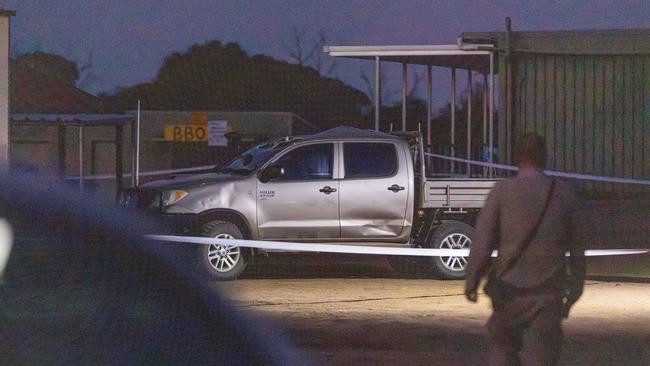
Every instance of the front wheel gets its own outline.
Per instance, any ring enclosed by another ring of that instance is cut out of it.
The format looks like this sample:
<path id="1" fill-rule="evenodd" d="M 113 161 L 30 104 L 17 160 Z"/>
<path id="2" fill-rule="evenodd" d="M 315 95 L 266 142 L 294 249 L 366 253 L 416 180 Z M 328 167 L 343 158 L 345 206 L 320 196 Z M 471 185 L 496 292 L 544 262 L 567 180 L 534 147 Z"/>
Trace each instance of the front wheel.
<path id="1" fill-rule="evenodd" d="M 227 245 L 212 244 L 208 245 L 201 245 L 199 249 L 199 259 L 205 274 L 210 278 L 216 280 L 234 280 L 242 273 L 246 266 L 246 260 L 242 248 L 232 245 Z M 201 229 L 201 235 L 218 239 L 244 239 L 240 230 L 235 224 L 224 221 L 212 221 L 203 225 Z"/>
<path id="2" fill-rule="evenodd" d="M 430 243 L 430 248 L 447 249 L 469 249 L 471 245 L 474 232 L 473 227 L 460 221 L 444 221 L 435 231 Z M 432 268 L 436 276 L 442 279 L 464 279 L 466 275 L 467 263 L 467 257 L 459 256 L 451 256 L 447 257 L 431 257 Z"/>

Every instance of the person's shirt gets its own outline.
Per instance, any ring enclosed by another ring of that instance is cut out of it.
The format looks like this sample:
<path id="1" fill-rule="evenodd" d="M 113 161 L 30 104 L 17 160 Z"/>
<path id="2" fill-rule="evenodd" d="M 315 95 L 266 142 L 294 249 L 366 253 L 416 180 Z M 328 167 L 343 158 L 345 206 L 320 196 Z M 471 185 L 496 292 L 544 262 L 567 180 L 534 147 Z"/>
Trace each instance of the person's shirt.
<path id="1" fill-rule="evenodd" d="M 502 280 L 518 288 L 527 289 L 543 286 L 567 286 L 561 282 L 565 276 L 565 252 L 569 251 L 572 256 L 573 277 L 571 286 L 582 285 L 584 274 L 584 252 L 574 236 L 574 213 L 577 203 L 576 198 L 568 183 L 555 178 L 551 178 L 536 170 L 524 168 L 516 176 L 497 183 L 489 195 L 485 205 L 479 215 L 468 264 L 468 287 L 476 286 L 489 267 L 492 250 L 498 250 L 498 256 L 494 261 L 497 271 L 514 256 L 518 255 L 518 249 L 529 236 L 543 210 L 552 179 L 556 180 L 553 194 L 537 232 L 511 268 L 502 275 Z"/>

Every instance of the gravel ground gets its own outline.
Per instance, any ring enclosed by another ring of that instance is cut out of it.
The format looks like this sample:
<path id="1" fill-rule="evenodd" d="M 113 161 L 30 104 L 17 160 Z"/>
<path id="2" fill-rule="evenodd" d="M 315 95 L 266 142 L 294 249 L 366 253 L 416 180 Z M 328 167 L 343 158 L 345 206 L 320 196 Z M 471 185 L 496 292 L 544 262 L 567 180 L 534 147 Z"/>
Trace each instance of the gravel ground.
<path id="1" fill-rule="evenodd" d="M 442 281 L 425 278 L 405 278 L 391 270 L 384 258 L 343 255 L 277 254 L 271 257 L 258 259 L 242 280 L 213 284 L 241 310 L 255 317 L 259 317 L 286 331 L 289 337 L 317 363 L 336 365 L 423 365 L 427 364 L 472 365 L 482 363 L 486 353 L 486 337 L 484 325 L 490 313 L 490 305 L 484 295 L 477 304 L 468 303 L 462 295 L 463 281 Z M 564 326 L 565 341 L 562 365 L 649 365 L 650 358 L 650 283 L 589 281 L 583 297 Z M 613 273 L 623 273 L 630 263 L 647 269 L 650 257 L 639 258 L 590 260 L 590 271 L 597 273 L 602 266 Z"/>
<path id="2" fill-rule="evenodd" d="M 336 365 L 472 365 L 483 363 L 486 353 L 486 335 L 484 325 L 491 311 L 487 298 L 482 295 L 478 304 L 468 303 L 462 295 L 463 282 L 459 281 L 439 281 L 422 276 L 409 278 L 393 271 L 383 256 L 321 254 L 275 254 L 257 258 L 238 281 L 214 284 L 242 310 L 285 330 L 290 338 L 318 363 Z M 565 340 L 561 365 L 650 365 L 650 255 L 588 258 L 589 281 L 584 295 L 564 325 Z M 592 248 L 650 248 L 650 221 L 648 217 L 649 200 L 595 200 L 583 202 L 579 210 L 578 235 Z"/>

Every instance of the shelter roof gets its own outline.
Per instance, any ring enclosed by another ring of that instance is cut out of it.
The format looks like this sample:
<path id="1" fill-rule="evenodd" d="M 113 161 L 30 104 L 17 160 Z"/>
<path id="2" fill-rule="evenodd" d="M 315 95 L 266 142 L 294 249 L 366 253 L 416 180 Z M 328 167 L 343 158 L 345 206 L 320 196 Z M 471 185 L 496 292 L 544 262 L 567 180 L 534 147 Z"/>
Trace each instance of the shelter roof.
<path id="1" fill-rule="evenodd" d="M 453 45 L 397 45 L 375 46 L 325 46 L 323 50 L 331 56 L 362 59 L 374 59 L 378 56 L 381 61 L 447 67 L 453 67 L 463 69 L 468 69 L 478 71 L 485 73 L 489 72 L 489 57 L 493 44 L 464 44 L 463 46 Z"/>

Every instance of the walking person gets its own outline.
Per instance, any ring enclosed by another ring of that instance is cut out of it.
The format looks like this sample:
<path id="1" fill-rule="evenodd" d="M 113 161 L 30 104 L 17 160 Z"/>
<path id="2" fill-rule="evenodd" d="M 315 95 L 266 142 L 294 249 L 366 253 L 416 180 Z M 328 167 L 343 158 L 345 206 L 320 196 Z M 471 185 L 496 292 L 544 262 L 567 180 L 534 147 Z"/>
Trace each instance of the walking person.
<path id="1" fill-rule="evenodd" d="M 584 251 L 574 235 L 574 210 L 577 203 L 576 198 L 567 183 L 543 174 L 546 154 L 545 143 L 539 135 L 527 134 L 522 139 L 516 158 L 519 171 L 516 176 L 497 183 L 491 192 L 484 207 L 480 212 L 470 253 L 465 286 L 465 295 L 469 301 L 476 302 L 479 283 L 483 277 L 487 277 L 485 292 L 492 300 L 493 312 L 487 323 L 489 339 L 489 360 L 491 365 L 555 365 L 561 355 L 562 337 L 561 319 L 567 317 L 572 306 L 582 294 L 585 270 Z M 498 256 L 491 261 L 492 250 L 498 250 Z M 570 257 L 564 257 L 568 250 Z"/>

